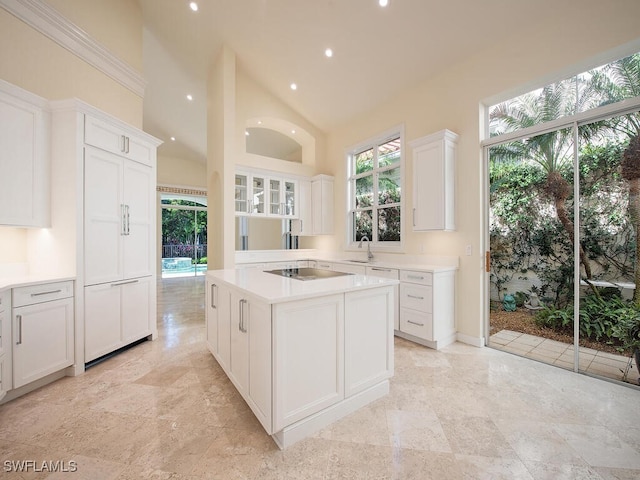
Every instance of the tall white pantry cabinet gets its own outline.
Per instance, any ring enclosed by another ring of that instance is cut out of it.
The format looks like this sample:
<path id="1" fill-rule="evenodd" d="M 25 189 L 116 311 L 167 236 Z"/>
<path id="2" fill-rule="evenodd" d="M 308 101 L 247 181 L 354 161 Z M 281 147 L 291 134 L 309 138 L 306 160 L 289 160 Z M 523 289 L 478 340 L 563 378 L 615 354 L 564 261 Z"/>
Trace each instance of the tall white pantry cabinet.
<path id="1" fill-rule="evenodd" d="M 53 163 L 58 172 L 68 172 L 67 178 L 76 179 L 75 198 L 76 208 L 75 245 L 77 285 L 76 362 L 83 365 L 138 340 L 157 336 L 156 315 L 156 150 L 161 141 L 78 100 L 52 102 L 53 120 Z"/>

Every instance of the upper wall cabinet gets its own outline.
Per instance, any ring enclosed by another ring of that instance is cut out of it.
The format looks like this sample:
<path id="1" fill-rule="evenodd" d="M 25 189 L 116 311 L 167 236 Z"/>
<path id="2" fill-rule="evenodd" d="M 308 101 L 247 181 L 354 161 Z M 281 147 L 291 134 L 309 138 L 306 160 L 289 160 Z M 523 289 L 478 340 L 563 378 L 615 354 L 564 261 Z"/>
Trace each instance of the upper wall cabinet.
<path id="1" fill-rule="evenodd" d="M 235 176 L 235 211 L 236 215 L 268 216 L 278 218 L 298 218 L 298 194 L 298 180 L 279 176 L 275 174 L 266 174 L 262 172 L 237 172 Z"/>
<path id="2" fill-rule="evenodd" d="M 1 80 L 0 82 L 0 225 L 7 225 L 25 227 L 50 227 L 50 151 L 51 117 L 46 100 Z"/>
<path id="3" fill-rule="evenodd" d="M 413 151 L 413 231 L 455 230 L 455 174 L 456 152 L 458 135 L 448 130 L 443 130 L 434 134 L 419 138 L 409 143 Z"/>

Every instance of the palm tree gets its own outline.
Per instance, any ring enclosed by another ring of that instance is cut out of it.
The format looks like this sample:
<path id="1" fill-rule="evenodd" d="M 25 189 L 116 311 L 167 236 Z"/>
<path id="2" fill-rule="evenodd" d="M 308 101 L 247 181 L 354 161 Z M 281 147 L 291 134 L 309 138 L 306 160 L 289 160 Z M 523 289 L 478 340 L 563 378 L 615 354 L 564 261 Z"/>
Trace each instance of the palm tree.
<path id="1" fill-rule="evenodd" d="M 561 129 L 529 138 L 525 140 L 492 147 L 491 161 L 498 162 L 529 161 L 536 163 L 544 170 L 546 177 L 543 192 L 552 202 L 557 216 L 568 236 L 572 245 L 574 241 L 574 224 L 569 215 L 566 203 L 572 192 L 572 188 L 563 175 L 566 170 L 571 168 L 573 157 L 573 135 L 571 129 Z M 497 106 L 491 113 L 490 120 L 495 127 L 492 135 L 498 135 L 508 131 L 514 131 L 541 124 L 588 108 L 595 101 L 593 86 L 578 76 L 570 80 L 550 85 L 535 93 L 528 94 Z M 580 261 L 584 268 L 586 280 L 592 276 L 590 261 L 582 245 L 579 246 Z M 583 135 L 591 135 L 590 129 L 584 129 Z"/>
<path id="2" fill-rule="evenodd" d="M 628 208 L 630 217 L 636 236 L 636 250 L 635 287 L 633 298 L 633 302 L 640 307 L 640 268 L 638 268 L 638 259 L 640 259 L 640 226 L 640 135 L 636 135 L 630 142 L 623 154 L 622 167 L 622 175 L 628 183 L 629 199 L 629 204 Z"/>

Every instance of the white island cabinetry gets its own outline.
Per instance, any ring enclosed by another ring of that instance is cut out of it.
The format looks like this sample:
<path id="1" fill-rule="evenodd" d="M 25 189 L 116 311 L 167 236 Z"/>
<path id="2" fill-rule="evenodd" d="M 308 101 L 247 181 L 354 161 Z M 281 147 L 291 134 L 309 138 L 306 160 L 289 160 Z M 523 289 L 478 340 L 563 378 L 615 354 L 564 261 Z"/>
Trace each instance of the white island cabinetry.
<path id="1" fill-rule="evenodd" d="M 282 277 L 255 269 L 209 271 L 207 277 L 207 341 L 209 348 L 263 426 L 282 449 L 389 392 L 388 378 L 393 375 L 393 340 L 394 280 L 356 275 L 347 275 L 310 281 Z"/>

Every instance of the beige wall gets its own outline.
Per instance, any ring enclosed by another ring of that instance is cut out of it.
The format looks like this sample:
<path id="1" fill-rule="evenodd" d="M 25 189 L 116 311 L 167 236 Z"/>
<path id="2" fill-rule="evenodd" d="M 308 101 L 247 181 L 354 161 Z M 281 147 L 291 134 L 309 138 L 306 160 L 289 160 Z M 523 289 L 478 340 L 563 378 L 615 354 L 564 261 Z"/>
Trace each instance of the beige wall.
<path id="1" fill-rule="evenodd" d="M 521 38 L 505 42 L 500 49 L 492 49 L 461 63 L 413 89 L 404 92 L 365 115 L 333 129 L 328 136 L 328 160 L 331 164 L 331 172 L 335 177 L 335 236 L 323 239 L 325 248 L 340 250 L 345 248 L 346 213 L 341 206 L 346 204 L 345 165 L 344 152 L 346 148 L 399 124 L 405 127 L 405 189 L 403 195 L 407 213 L 412 205 L 412 177 L 411 152 L 406 142 L 446 128 L 460 134 L 456 185 L 456 210 L 457 232 L 412 233 L 405 213 L 404 226 L 405 253 L 456 256 L 460 257 L 460 267 L 457 278 L 456 313 L 458 331 L 477 340 L 484 336 L 482 315 L 485 308 L 483 288 L 484 210 L 483 189 L 484 174 L 480 144 L 482 130 L 481 107 L 482 100 L 507 92 L 524 92 L 530 87 L 540 86 L 564 73 L 573 73 L 614 58 L 608 51 L 639 38 L 640 2 L 624 2 L 626 9 L 613 9 L 608 3 L 589 0 L 584 8 L 570 16 L 541 18 L 542 23 L 523 27 Z M 623 47 L 627 52 L 640 51 L 640 42 L 633 47 Z M 473 256 L 465 256 L 465 245 L 472 245 Z"/>
<path id="2" fill-rule="evenodd" d="M 140 97 L 4 10 L 0 7 L 0 78 L 47 99 L 54 100 L 76 97 L 137 127 L 142 127 L 143 101 Z M 142 56 L 142 20 L 139 4 L 134 0 L 54 0 L 49 3 L 78 23 L 81 28 L 101 42 L 116 55 L 135 68 L 140 69 Z M 0 227 L 0 263 L 26 263 L 28 258 L 26 249 L 28 230 L 5 227 Z"/>
<path id="3" fill-rule="evenodd" d="M 162 185 L 183 186 L 196 187 L 206 189 L 207 185 L 207 167 L 205 163 L 195 161 L 170 157 L 158 156 L 157 162 L 157 182 Z"/>

